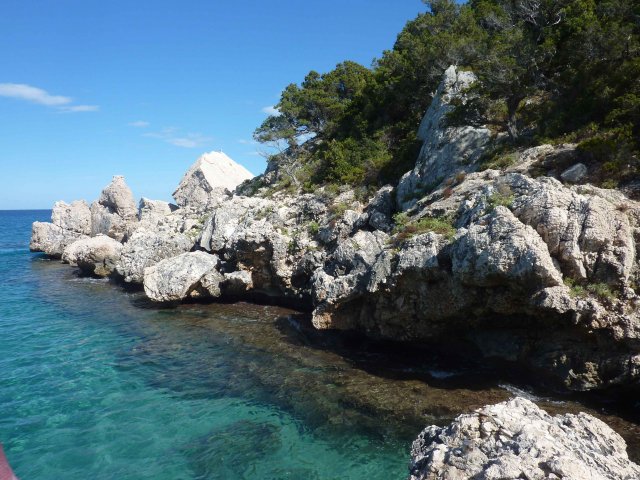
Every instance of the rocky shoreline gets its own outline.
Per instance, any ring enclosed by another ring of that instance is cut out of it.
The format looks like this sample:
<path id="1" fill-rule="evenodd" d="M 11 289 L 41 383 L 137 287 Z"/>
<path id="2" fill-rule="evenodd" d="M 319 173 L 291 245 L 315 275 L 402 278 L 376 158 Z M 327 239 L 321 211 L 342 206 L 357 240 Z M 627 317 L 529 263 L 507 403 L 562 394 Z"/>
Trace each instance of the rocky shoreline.
<path id="1" fill-rule="evenodd" d="M 153 302 L 176 302 L 192 299 L 262 299 L 310 311 L 316 329 L 355 330 L 374 338 L 408 342 L 451 342 L 477 357 L 527 370 L 540 384 L 567 391 L 637 392 L 640 375 L 640 270 L 637 253 L 640 242 L 640 204 L 619 191 L 601 189 L 581 183 L 585 173 L 574 145 L 543 145 L 521 151 L 511 165 L 501 170 L 483 168 L 483 154 L 499 140 L 484 126 L 448 126 L 447 117 L 454 103 L 464 101 L 466 88 L 475 80 L 472 74 L 450 67 L 420 127 L 419 137 L 424 143 L 414 169 L 403 176 L 398 186 L 388 185 L 365 199 L 347 188 L 337 192 L 324 188 L 312 193 L 273 191 L 278 166 L 271 166 L 258 183 L 252 175 L 219 151 L 204 155 L 188 170 L 174 194 L 176 205 L 144 198 L 137 204 L 123 177 L 116 175 L 94 204 L 56 202 L 50 223 L 34 223 L 30 248 L 80 268 L 86 274 L 112 277 L 124 283 L 141 286 Z M 591 477 L 558 473 L 550 467 L 530 478 L 638 478 L 631 476 L 607 476 L 593 466 Z M 504 411 L 517 411 L 533 422 L 543 414 L 519 402 L 505 406 Z M 423 473 L 413 478 L 471 478 L 460 473 Z M 444 433 L 422 435 L 424 453 Z M 492 475 L 496 468 L 476 478 L 519 478 Z M 624 464 L 623 447 L 614 439 L 620 462 Z M 584 418 L 570 428 L 592 428 Z M 503 443 L 490 446 L 504 453 Z"/>

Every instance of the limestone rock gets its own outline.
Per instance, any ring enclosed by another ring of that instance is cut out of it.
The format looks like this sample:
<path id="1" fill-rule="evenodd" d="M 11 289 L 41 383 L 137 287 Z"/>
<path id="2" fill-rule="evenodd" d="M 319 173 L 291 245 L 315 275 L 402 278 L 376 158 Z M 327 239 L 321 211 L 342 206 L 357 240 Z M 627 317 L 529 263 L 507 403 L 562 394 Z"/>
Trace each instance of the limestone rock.
<path id="1" fill-rule="evenodd" d="M 52 212 L 51 222 L 64 230 L 85 235 L 91 235 L 91 214 L 89 206 L 83 199 L 79 201 L 74 201 L 70 204 L 60 201 L 55 203 Z"/>
<path id="2" fill-rule="evenodd" d="M 119 241 L 123 240 L 129 224 L 138 221 L 137 216 L 138 210 L 132 193 L 122 176 L 114 176 L 111 183 L 102 191 L 98 200 L 91 205 L 92 232 L 92 236 L 100 234 L 106 235 Z"/>
<path id="3" fill-rule="evenodd" d="M 60 201 L 55 203 L 52 210 L 51 223 L 41 222 L 34 222 L 32 229 L 32 234 L 30 244 L 30 251 L 43 252 L 50 256 L 59 258 L 66 247 L 75 241 L 85 237 L 91 233 L 91 215 L 89 207 L 85 201 L 75 201 L 70 204 Z"/>
<path id="4" fill-rule="evenodd" d="M 178 205 L 183 208 L 188 207 L 201 212 L 218 203 L 219 199 L 224 196 L 226 191 L 232 191 L 243 181 L 253 178 L 252 174 L 242 166 L 238 164 L 222 152 L 211 152 L 203 155 L 189 168 L 173 195 Z"/>
<path id="5" fill-rule="evenodd" d="M 145 269 L 164 259 L 176 256 L 189 251 L 193 246 L 193 241 L 186 235 L 174 232 L 139 229 L 130 237 L 123 247 L 117 269 L 118 273 L 124 277 L 125 282 L 138 283 L 143 283 Z"/>
<path id="6" fill-rule="evenodd" d="M 220 296 L 219 283 L 223 279 L 222 275 L 217 273 L 216 268 L 219 263 L 219 257 L 200 251 L 183 254 L 163 260 L 152 266 L 145 269 L 144 274 L 144 287 L 146 295 L 152 300 L 158 302 L 169 302 L 182 300 L 190 296 L 201 296 L 202 292 L 198 289 L 202 287 L 215 296 Z"/>
<path id="7" fill-rule="evenodd" d="M 586 165 L 579 163 L 572 166 L 566 170 L 560 175 L 562 180 L 566 182 L 573 183 L 579 183 L 587 175 L 588 171 Z"/>
<path id="8" fill-rule="evenodd" d="M 62 257 L 62 261 L 78 267 L 83 271 L 89 274 L 100 276 L 108 276 L 114 271 L 121 254 L 122 247 L 121 243 L 109 237 L 102 235 L 77 240 L 65 248 Z"/>
<path id="9" fill-rule="evenodd" d="M 447 126 L 447 116 L 453 109 L 453 102 L 466 102 L 466 91 L 476 80 L 475 74 L 468 72 L 460 71 L 452 65 L 446 71 L 434 98 L 419 127 L 418 137 L 423 143 L 415 168 L 402 177 L 397 188 L 397 202 L 405 209 L 413 205 L 416 198 L 422 197 L 429 188 L 434 188 L 444 180 L 462 172 L 474 171 L 477 167 L 477 162 L 492 138 L 489 128 L 468 126 Z"/>
<path id="10" fill-rule="evenodd" d="M 540 288 L 562 285 L 562 275 L 554 265 L 548 251 L 547 246 L 533 228 L 523 225 L 505 206 L 499 206 L 481 223 L 472 225 L 463 236 L 454 243 L 452 250 L 452 272 L 463 284 L 484 287 L 503 285 L 529 289 L 535 291 Z"/>
<path id="11" fill-rule="evenodd" d="M 138 212 L 138 217 L 139 221 L 153 224 L 157 224 L 159 220 L 169 215 L 177 209 L 176 206 L 164 201 L 158 200 L 151 200 L 144 197 L 139 201 Z"/>
<path id="12" fill-rule="evenodd" d="M 86 238 L 86 235 L 64 229 L 57 225 L 46 222 L 34 222 L 32 226 L 32 231 L 30 243 L 30 250 L 33 252 L 42 252 L 54 258 L 60 258 L 65 248 L 75 241 L 82 238 Z"/>
<path id="13" fill-rule="evenodd" d="M 496 480 L 526 478 L 532 480 L 562 479 L 571 480 L 632 480 L 640 478 L 640 467 L 629 460 L 624 440 L 603 422 L 585 413 L 551 416 L 528 400 L 518 397 L 509 401 L 482 408 L 471 414 L 461 415 L 448 427 L 431 426 L 425 429 L 412 445 L 409 480 L 463 479 L 477 479 Z"/>
<path id="14" fill-rule="evenodd" d="M 549 178 L 534 179 L 518 174 L 509 174 L 503 178 L 515 195 L 513 206 L 514 214 L 524 223 L 534 228 L 545 242 L 551 255 L 560 265 L 564 275 L 576 279 L 597 283 L 602 282 L 614 285 L 625 285 L 635 264 L 636 252 L 633 229 L 628 215 L 615 204 L 599 196 L 578 194 L 575 189 L 568 189 L 556 180 Z"/>
<path id="15" fill-rule="evenodd" d="M 238 296 L 244 294 L 253 288 L 253 283 L 250 272 L 242 270 L 224 274 L 224 279 L 222 285 L 225 295 Z"/>
<path id="16" fill-rule="evenodd" d="M 103 189 L 99 198 L 98 203 L 124 219 L 128 220 L 137 216 L 138 209 L 133 195 L 130 189 L 126 183 L 124 177 L 120 175 L 116 175 L 112 179 L 111 183 Z"/>

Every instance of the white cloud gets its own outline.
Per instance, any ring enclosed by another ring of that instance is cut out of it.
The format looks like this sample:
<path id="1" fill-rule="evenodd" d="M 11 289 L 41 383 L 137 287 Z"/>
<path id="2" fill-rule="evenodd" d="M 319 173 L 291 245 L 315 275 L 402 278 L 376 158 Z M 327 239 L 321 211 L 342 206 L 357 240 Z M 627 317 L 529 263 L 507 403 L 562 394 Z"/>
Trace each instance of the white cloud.
<path id="1" fill-rule="evenodd" d="M 128 125 L 132 127 L 139 128 L 145 128 L 149 126 L 150 124 L 149 122 L 140 120 L 138 121 L 130 122 Z"/>
<path id="2" fill-rule="evenodd" d="M 64 106 L 60 107 L 60 111 L 72 113 L 81 112 L 90 112 L 97 111 L 99 110 L 99 106 L 95 105 L 73 105 L 71 106 Z"/>
<path id="3" fill-rule="evenodd" d="M 26 101 L 37 104 L 55 108 L 62 112 L 85 112 L 96 111 L 100 108 L 95 105 L 73 105 L 73 99 L 69 97 L 58 95 L 53 95 L 42 89 L 25 84 L 7 83 L 0 83 L 0 96 L 10 98 Z"/>
<path id="4" fill-rule="evenodd" d="M 52 95 L 42 89 L 24 84 L 4 83 L 0 83 L 0 96 L 25 100 L 30 102 L 48 106 L 56 106 L 65 105 L 73 101 L 68 97 Z"/>
<path id="5" fill-rule="evenodd" d="M 277 116 L 281 115 L 281 112 L 274 106 L 267 106 L 263 108 L 262 107 L 262 112 L 272 116 Z"/>
<path id="6" fill-rule="evenodd" d="M 143 135 L 147 137 L 158 138 L 172 145 L 185 148 L 194 148 L 203 146 L 209 143 L 213 140 L 212 137 L 206 136 L 199 133 L 189 133 L 181 134 L 177 128 L 173 127 L 166 127 L 159 132 L 147 133 Z"/>

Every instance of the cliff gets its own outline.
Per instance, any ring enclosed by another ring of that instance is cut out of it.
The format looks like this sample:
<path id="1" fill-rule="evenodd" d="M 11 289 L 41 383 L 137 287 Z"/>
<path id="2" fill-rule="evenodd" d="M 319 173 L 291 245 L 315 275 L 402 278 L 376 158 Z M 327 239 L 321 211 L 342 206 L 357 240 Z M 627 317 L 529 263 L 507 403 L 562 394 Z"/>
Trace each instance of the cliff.
<path id="1" fill-rule="evenodd" d="M 374 337 L 404 341 L 461 345 L 476 357 L 522 368 L 539 382 L 572 391 L 621 389 L 637 392 L 640 375 L 640 298 L 637 293 L 640 274 L 637 252 L 640 241 L 640 205 L 620 192 L 580 183 L 585 171 L 574 145 L 544 145 L 520 151 L 503 170 L 487 169 L 483 161 L 487 148 L 502 141 L 485 126 L 450 126 L 448 120 L 452 103 L 464 102 L 467 88 L 475 81 L 473 74 L 460 72 L 449 67 L 419 130 L 424 143 L 415 167 L 404 175 L 397 186 L 387 185 L 365 200 L 347 187 L 336 193 L 325 187 L 313 193 L 278 191 L 263 188 L 247 197 L 232 190 L 251 175 L 223 154 L 206 154 L 188 171 L 174 195 L 178 206 L 143 198 L 137 208 L 122 177 L 116 177 L 90 208 L 85 202 L 55 203 L 51 223 L 34 223 L 31 248 L 61 259 L 92 275 L 111 276 L 125 282 L 141 285 L 151 301 L 172 302 L 190 299 L 269 299 L 311 311 L 313 324 L 318 329 L 357 330 Z"/>

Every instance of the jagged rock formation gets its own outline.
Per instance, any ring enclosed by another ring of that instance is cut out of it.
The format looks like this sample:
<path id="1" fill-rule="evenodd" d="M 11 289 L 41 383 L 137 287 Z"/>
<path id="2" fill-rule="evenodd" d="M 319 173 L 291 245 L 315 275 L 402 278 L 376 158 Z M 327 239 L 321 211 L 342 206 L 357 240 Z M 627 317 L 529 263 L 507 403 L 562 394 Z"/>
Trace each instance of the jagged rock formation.
<path id="1" fill-rule="evenodd" d="M 114 176 L 111 183 L 102 191 L 98 200 L 91 205 L 91 232 L 94 236 L 100 234 L 106 235 L 118 241 L 122 241 L 125 236 L 127 225 L 136 221 L 138 210 L 132 193 L 125 181 L 123 176 Z"/>
<path id="2" fill-rule="evenodd" d="M 439 343 L 443 339 L 455 339 L 478 358 L 519 365 L 543 381 L 571 390 L 605 389 L 612 387 L 637 388 L 640 371 L 640 298 L 636 292 L 640 277 L 637 252 L 640 240 L 640 205 L 616 191 L 563 183 L 556 178 L 577 161 L 575 145 L 539 146 L 520 153 L 508 169 L 477 172 L 479 158 L 492 140 L 485 128 L 448 127 L 447 116 L 453 105 L 465 100 L 465 90 L 474 80 L 473 75 L 450 68 L 420 128 L 425 143 L 415 169 L 405 175 L 397 188 L 385 186 L 367 202 L 356 199 L 354 192 L 345 188 L 337 195 L 323 189 L 307 194 L 279 192 L 270 197 L 241 196 L 228 190 L 244 176 L 236 170 L 231 185 L 210 174 L 219 160 L 229 158 L 220 153 L 202 156 L 184 177 L 175 194 L 179 207 L 143 199 L 136 219 L 132 220 L 132 201 L 117 179 L 96 202 L 125 223 L 116 271 L 127 282 L 143 284 L 149 296 L 156 301 L 226 297 L 250 299 L 264 297 L 310 310 L 316 328 L 358 330 L 379 338 Z M 55 229 L 34 224 L 33 244 L 52 243 L 47 253 L 63 252 L 59 231 L 74 232 L 70 243 L 88 232 L 59 219 Z M 412 200 L 398 205 L 405 192 Z"/>
<path id="3" fill-rule="evenodd" d="M 100 234 L 94 237 L 84 238 L 72 243 L 64 249 L 62 256 L 62 261 L 71 265 L 76 266 L 86 273 L 104 277 L 109 276 L 115 270 L 117 261 L 119 261 L 122 249 L 122 243 L 104 235 Z"/>
<path id="4" fill-rule="evenodd" d="M 127 283 L 143 283 L 145 269 L 165 259 L 190 251 L 194 243 L 188 236 L 178 232 L 162 232 L 141 228 L 134 232 L 123 246 L 120 259 L 117 265 L 117 270 Z"/>
<path id="5" fill-rule="evenodd" d="M 466 100 L 466 91 L 477 79 L 472 72 L 461 71 L 452 65 L 447 70 L 432 102 L 419 127 L 418 137 L 423 143 L 415 168 L 401 178 L 396 192 L 398 204 L 407 209 L 427 190 L 434 188 L 444 180 L 461 172 L 477 170 L 477 163 L 491 139 L 491 131 L 485 127 L 461 126 L 448 126 L 448 115 L 453 109 L 453 102 L 464 103 Z"/>
<path id="6" fill-rule="evenodd" d="M 60 258 L 65 248 L 70 244 L 79 239 L 84 238 L 91 234 L 91 213 L 88 204 L 83 201 L 75 201 L 70 204 L 61 201 L 55 203 L 52 212 L 51 223 L 43 222 L 34 222 L 32 229 L 32 233 L 30 247 L 30 251 L 42 251 L 53 257 Z"/>
<path id="7" fill-rule="evenodd" d="M 161 302 L 168 302 L 185 299 L 190 296 L 196 298 L 203 294 L 200 290 L 205 290 L 211 296 L 216 297 L 220 295 L 219 285 L 223 278 L 221 274 L 216 270 L 219 260 L 217 256 L 201 252 L 190 252 L 163 260 L 152 266 L 145 269 L 144 276 L 144 286 L 145 292 L 150 299 Z"/>
<path id="8" fill-rule="evenodd" d="M 243 167 L 235 162 L 222 152 L 211 152 L 203 155 L 191 166 L 181 181 L 173 196 L 178 206 L 201 211 L 216 204 L 226 191 L 232 191 L 243 181 L 253 178 L 252 174 Z"/>
<path id="9" fill-rule="evenodd" d="M 526 478 L 532 480 L 560 479 L 573 480 L 631 480 L 640 478 L 640 467 L 629 460 L 624 440 L 603 422 L 585 413 L 551 416 L 529 401 L 522 398 L 516 398 L 507 402 L 485 407 L 471 414 L 461 415 L 448 427 L 427 427 L 412 445 L 409 480 L 463 479 L 483 479 L 490 480 Z"/>

